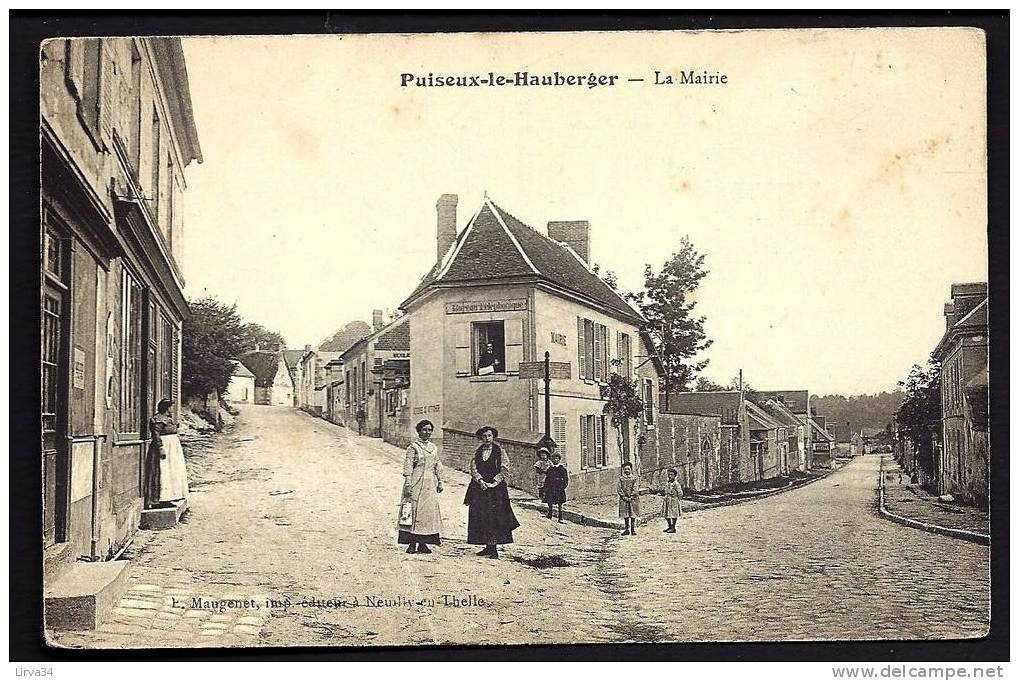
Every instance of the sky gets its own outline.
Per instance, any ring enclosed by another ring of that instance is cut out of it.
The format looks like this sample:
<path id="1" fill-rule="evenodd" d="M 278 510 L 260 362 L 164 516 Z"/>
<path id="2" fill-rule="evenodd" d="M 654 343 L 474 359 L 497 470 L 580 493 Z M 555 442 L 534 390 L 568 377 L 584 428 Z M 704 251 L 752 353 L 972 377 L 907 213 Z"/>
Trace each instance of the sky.
<path id="1" fill-rule="evenodd" d="M 862 394 L 894 389 L 913 363 L 923 362 L 945 330 L 942 309 L 952 283 L 987 279 L 986 145 L 984 34 L 970 29 L 847 30 L 330 36 L 184 38 L 191 95 L 204 162 L 187 167 L 182 265 L 189 299 L 211 295 L 237 306 L 244 318 L 284 334 L 290 347 L 313 346 L 352 319 L 370 321 L 373 308 L 396 309 L 435 261 L 436 199 L 445 192 L 460 196 L 458 226 L 461 230 L 487 196 L 540 232 L 550 220 L 589 220 L 593 261 L 615 273 L 623 290 L 640 290 L 645 263 L 658 270 L 687 234 L 710 270 L 695 296 L 711 345 L 704 375 L 725 384 L 740 371 L 758 389 L 807 389 L 816 394 Z M 605 74 L 621 76 L 613 86 L 429 88 L 401 87 L 401 74 L 485 75 L 526 71 L 535 74 Z M 655 85 L 655 71 L 674 77 L 687 70 L 727 74 L 725 85 Z"/>

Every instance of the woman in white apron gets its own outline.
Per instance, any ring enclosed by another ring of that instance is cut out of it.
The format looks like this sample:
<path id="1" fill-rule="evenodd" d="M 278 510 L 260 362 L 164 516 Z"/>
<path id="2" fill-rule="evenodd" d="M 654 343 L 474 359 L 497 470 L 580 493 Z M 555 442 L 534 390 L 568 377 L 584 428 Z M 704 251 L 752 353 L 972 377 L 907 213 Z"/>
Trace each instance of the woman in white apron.
<path id="1" fill-rule="evenodd" d="M 435 426 L 430 421 L 422 420 L 416 426 L 418 437 L 407 449 L 403 473 L 404 481 L 400 511 L 398 544 L 408 544 L 407 553 L 431 553 L 428 544 L 440 545 L 441 517 L 438 496 L 443 490 L 442 481 L 442 464 L 435 444 L 429 441 Z"/>
<path id="2" fill-rule="evenodd" d="M 151 440 L 146 465 L 146 483 L 145 487 L 146 507 L 153 508 L 169 505 L 171 502 L 187 498 L 189 494 L 187 474 L 182 446 L 178 434 L 178 424 L 172 414 L 173 401 L 164 398 L 157 404 L 157 413 L 149 420 L 149 431 Z"/>

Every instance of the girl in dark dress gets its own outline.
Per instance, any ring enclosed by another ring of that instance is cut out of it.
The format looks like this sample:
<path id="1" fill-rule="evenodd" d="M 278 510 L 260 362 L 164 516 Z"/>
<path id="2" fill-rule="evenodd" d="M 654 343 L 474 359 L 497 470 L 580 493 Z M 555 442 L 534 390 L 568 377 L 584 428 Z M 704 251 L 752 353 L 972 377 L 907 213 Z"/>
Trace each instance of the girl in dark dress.
<path id="1" fill-rule="evenodd" d="M 467 543 L 486 546 L 478 555 L 496 559 L 498 555 L 497 545 L 513 543 L 512 533 L 519 525 L 511 507 L 506 479 L 509 473 L 509 461 L 502 449 L 494 442 L 498 434 L 495 428 L 486 426 L 476 431 L 476 437 L 482 441 L 472 458 L 471 471 L 471 480 L 463 503 L 469 506 Z"/>
<path id="2" fill-rule="evenodd" d="M 565 491 L 568 485 L 568 472 L 565 466 L 561 464 L 561 454 L 557 451 L 552 453 L 551 458 L 552 463 L 546 474 L 544 488 L 544 500 L 548 505 L 548 516 L 551 520 L 553 513 L 553 505 L 558 505 L 558 521 L 563 524 L 563 505 L 567 499 Z"/>

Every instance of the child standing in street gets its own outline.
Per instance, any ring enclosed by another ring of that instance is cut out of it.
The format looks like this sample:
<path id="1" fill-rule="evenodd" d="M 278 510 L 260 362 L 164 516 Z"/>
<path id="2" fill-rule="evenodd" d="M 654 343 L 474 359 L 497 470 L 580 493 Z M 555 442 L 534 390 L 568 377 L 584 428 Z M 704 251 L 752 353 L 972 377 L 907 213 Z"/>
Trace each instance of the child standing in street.
<path id="1" fill-rule="evenodd" d="M 544 500 L 548 505 L 548 516 L 551 520 L 554 505 L 558 506 L 558 521 L 563 524 L 563 505 L 566 500 L 566 491 L 569 481 L 569 475 L 565 465 L 561 464 L 561 456 L 558 451 L 551 453 L 551 464 L 547 470 L 544 486 Z"/>
<path id="2" fill-rule="evenodd" d="M 669 533 L 675 533 L 678 519 L 682 514 L 681 499 L 682 501 L 682 488 L 678 481 L 678 472 L 674 469 L 668 469 L 668 482 L 662 492 L 664 496 L 663 507 L 663 516 L 667 522 L 667 528 L 662 532 Z"/>
<path id="3" fill-rule="evenodd" d="M 619 507 L 619 516 L 624 519 L 625 527 L 623 535 L 636 535 L 636 521 L 640 514 L 638 488 L 639 478 L 633 474 L 633 466 L 629 463 L 625 463 L 622 467 L 618 485 Z"/>
<path id="4" fill-rule="evenodd" d="M 537 450 L 537 459 L 534 464 L 536 480 L 537 495 L 540 500 L 544 501 L 544 489 L 547 472 L 550 466 L 549 458 L 550 452 L 547 447 L 543 446 Z"/>

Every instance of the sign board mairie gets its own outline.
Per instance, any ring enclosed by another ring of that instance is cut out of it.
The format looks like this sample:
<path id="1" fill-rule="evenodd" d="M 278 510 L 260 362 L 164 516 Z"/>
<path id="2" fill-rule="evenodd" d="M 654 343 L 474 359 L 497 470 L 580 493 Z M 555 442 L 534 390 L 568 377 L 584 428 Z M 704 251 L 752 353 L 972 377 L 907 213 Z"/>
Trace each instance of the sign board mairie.
<path id="1" fill-rule="evenodd" d="M 521 379 L 544 379 L 544 361 L 535 361 L 533 362 L 521 362 L 519 365 L 519 372 L 518 377 Z M 571 362 L 549 362 L 549 371 L 551 379 L 563 379 L 567 380 L 571 378 Z"/>

